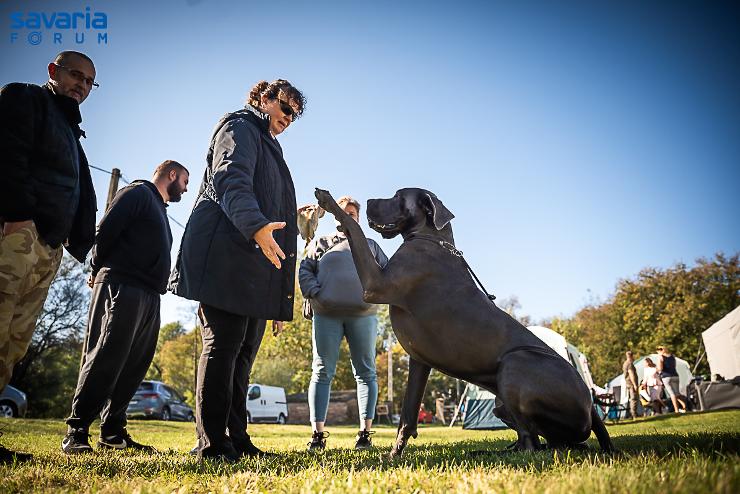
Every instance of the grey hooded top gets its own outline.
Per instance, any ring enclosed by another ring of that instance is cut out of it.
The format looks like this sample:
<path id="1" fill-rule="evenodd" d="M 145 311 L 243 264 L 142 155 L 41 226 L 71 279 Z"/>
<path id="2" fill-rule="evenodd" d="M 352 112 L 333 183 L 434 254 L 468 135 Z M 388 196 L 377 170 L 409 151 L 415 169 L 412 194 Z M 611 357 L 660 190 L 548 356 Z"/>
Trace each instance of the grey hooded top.
<path id="1" fill-rule="evenodd" d="M 301 261 L 299 272 L 299 284 L 304 297 L 311 300 L 312 308 L 315 314 L 327 316 L 362 316 L 376 314 L 377 306 L 363 301 L 363 289 L 351 253 L 349 243 L 343 233 L 336 232 L 316 239 L 309 244 L 306 257 Z M 387 264 L 388 259 L 377 243 L 371 239 L 367 239 L 370 248 L 379 266 L 383 267 Z"/>

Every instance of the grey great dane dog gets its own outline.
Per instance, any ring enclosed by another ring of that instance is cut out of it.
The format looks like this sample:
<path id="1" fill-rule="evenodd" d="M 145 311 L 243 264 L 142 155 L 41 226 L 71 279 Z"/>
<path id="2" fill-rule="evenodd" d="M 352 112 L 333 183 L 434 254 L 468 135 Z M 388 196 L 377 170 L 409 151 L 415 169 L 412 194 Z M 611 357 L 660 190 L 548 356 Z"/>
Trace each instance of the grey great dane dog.
<path id="1" fill-rule="evenodd" d="M 495 410 L 496 415 L 517 432 L 518 439 L 511 447 L 516 450 L 535 450 L 543 448 L 539 436 L 544 437 L 549 448 L 580 447 L 594 430 L 602 451 L 613 451 L 607 430 L 593 407 L 589 390 L 573 367 L 511 316 L 497 307 L 475 284 L 464 261 L 455 248 L 450 221 L 455 217 L 432 192 L 416 188 L 400 189 L 391 199 L 371 199 L 366 203 L 369 226 L 386 238 L 402 235 L 404 242 L 382 270 L 375 261 L 360 226 L 339 207 L 328 191 L 316 189 L 315 195 L 320 205 L 340 222 L 348 239 L 367 302 L 389 304 L 392 326 L 397 339 L 410 357 L 409 374 L 396 441 L 390 456 L 400 456 L 410 437 L 417 437 L 418 412 L 431 368 L 490 390 L 504 403 Z"/>

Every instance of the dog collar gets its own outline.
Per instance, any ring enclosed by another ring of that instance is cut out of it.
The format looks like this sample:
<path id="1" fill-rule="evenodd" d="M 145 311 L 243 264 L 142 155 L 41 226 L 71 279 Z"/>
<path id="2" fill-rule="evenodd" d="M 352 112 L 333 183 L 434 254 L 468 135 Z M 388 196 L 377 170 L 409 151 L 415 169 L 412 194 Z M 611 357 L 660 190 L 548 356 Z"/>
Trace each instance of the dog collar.
<path id="1" fill-rule="evenodd" d="M 446 241 L 429 235 L 421 234 L 412 234 L 406 240 L 422 239 L 437 244 L 454 256 L 460 258 L 468 271 L 477 283 L 481 289 L 486 295 L 489 300 L 493 303 L 496 298 L 495 295 L 489 293 L 485 288 L 482 283 L 476 275 L 463 256 L 463 252 L 458 249 L 451 243 Z"/>

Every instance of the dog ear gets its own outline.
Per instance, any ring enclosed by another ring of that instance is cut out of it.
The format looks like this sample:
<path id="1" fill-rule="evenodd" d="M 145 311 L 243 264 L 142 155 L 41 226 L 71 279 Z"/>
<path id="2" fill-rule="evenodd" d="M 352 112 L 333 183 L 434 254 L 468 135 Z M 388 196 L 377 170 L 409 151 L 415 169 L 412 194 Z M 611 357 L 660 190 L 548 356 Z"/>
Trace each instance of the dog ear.
<path id="1" fill-rule="evenodd" d="M 434 225 L 437 230 L 441 230 L 455 217 L 433 193 L 426 193 L 425 196 L 424 201 L 431 213 Z"/>

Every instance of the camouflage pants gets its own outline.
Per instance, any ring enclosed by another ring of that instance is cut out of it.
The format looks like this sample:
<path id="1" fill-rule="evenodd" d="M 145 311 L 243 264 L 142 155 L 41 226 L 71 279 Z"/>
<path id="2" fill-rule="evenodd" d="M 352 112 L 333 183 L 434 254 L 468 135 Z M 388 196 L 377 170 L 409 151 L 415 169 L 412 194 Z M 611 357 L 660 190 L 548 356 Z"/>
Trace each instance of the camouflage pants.
<path id="1" fill-rule="evenodd" d="M 62 256 L 62 247 L 52 248 L 39 238 L 35 224 L 8 235 L 3 235 L 0 228 L 0 390 L 4 388 L 11 379 L 13 368 L 18 361 L 22 359 L 28 348 L 51 283 L 59 267 Z"/>

